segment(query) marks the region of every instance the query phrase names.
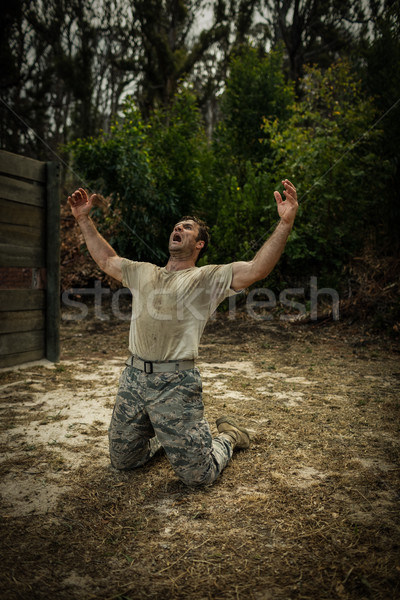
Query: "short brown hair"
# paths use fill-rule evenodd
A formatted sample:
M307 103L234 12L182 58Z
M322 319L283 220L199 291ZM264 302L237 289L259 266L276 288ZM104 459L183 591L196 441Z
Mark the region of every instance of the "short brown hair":
M204 255L207 250L209 244L210 238L209 228L205 222L199 218L195 216L184 216L179 219L179 222L191 220L195 222L199 226L199 231L198 236L196 241L204 241L204 245L201 249L198 256L198 260Z

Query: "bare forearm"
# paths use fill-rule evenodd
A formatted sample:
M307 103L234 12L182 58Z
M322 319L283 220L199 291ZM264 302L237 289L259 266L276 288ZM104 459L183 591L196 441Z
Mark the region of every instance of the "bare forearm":
M110 258L117 257L117 254L105 239L100 234L97 230L92 220L87 216L83 216L76 219L79 225L89 252L94 260L102 270L107 271L107 265Z
M252 261L246 262L242 261L233 263L233 272L231 287L235 290L243 289L256 282L268 276L275 266L279 259L285 247L290 232L293 225L298 206L296 189L292 183L286 178L282 183L284 187L284 195L286 199L283 200L281 194L277 191L274 192L274 196L277 203L278 213L281 219L273 233L257 253Z
M231 286L234 290L241 290L268 276L275 266L284 250L292 225L280 221L273 233L260 249L252 260L248 262L235 262L233 265L233 274Z
M251 262L251 277L254 278L254 282L265 278L273 269L279 260L283 252L289 235L291 230L291 226L281 221L280 221L273 233L260 249Z

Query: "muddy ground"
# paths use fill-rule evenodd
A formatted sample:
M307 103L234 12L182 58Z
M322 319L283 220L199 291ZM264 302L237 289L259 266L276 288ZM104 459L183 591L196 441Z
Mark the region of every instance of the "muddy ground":
M399 457L400 357L396 343L339 322L302 325L277 321L256 321L239 314L233 322L222 314L206 328L198 363L203 377L206 414L215 433L215 419L225 412L236 416L252 430L252 449L238 452L217 483L204 489L190 489L179 483L164 455L157 457L143 469L122 473L109 468L107 430L119 376L127 352L128 324L117 319L62 322L62 361L56 365L39 365L0 372L2 457L1 462L1 599L14 599L239 599L243 600L354 599L394 600L400 597Z

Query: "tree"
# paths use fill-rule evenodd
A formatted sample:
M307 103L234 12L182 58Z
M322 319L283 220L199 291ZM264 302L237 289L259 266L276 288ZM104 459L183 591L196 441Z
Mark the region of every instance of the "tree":
M304 286L310 275L317 275L325 285L340 286L343 270L355 253L361 252L366 242L378 231L385 219L381 201L390 173L390 162L379 157L383 132L373 125L376 113L372 99L365 96L360 81L356 79L348 62L340 61L324 71L315 67L306 69L302 84L305 98L293 104L289 117L264 117L262 147L264 158L254 155L245 162L240 182L232 162L225 173L218 200L218 214L212 229L213 244L206 259L213 262L250 259L273 230L278 220L272 191L279 189L283 178L288 176L297 186L300 206L298 216L284 255L269 281L271 285L280 279Z
M399 252L400 249L400 190L398 184L400 177L400 153L399 149L400 129L400 83L398 75L398 70L400 63L400 1L387 0L381 3L372 2L371 9L374 15L372 36L371 40L364 41L360 50L358 64L366 93L374 97L378 115L381 119L380 126L382 128L385 142L380 148L381 160L390 163L389 176L382 191L382 205L386 207L381 215L382 228L378 240L377 254Z
M0 146L15 152L23 152L37 158L49 158L58 146L77 136L93 135L101 127L106 131L128 91L134 95L144 117L148 119L155 108L169 106L181 81L193 79L204 101L211 96L224 78L227 57L234 45L244 38L259 0L217 0L210 12L208 0L100 0L95 3L90 0L38 0L34 3L25 0L7 1L2 15L0 51L1 66L0 83L3 101L0 113ZM200 29L197 24L199 14L208 10L208 18Z
M361 251L371 232L379 228L382 216L381 199L387 181L389 164L380 158L380 148L382 141L382 131L372 127L376 113L372 99L364 96L360 81L355 78L347 61L339 61L324 72L315 67L306 69L303 83L305 98L295 106L293 115L286 123L280 124L278 119L265 121L265 129L270 138L273 154L266 157L263 168L278 175L288 171L296 183L299 193L299 211L295 228L285 255L286 264L285 268L288 273L319 274L331 285L337 285L344 267L355 253Z
M222 0L212 3L212 11L207 0L135 0L132 4L132 14L140 44L138 59L141 69L137 82L138 86L136 97L143 115L148 117L154 108L168 105L174 97L180 81L189 79L197 83L197 91L201 101L205 101L216 88L220 86L226 72L226 65L233 48L243 42L252 25L255 9L260 5L260 0ZM199 29L198 23L200 15L205 15L203 21L204 25Z
M214 213L210 214L211 219L213 244L206 259L213 262L223 262L248 258L259 248L264 233L269 230L276 219L276 207L268 204L268 198L272 197L274 189L274 172L263 168L264 157L269 153L270 136L263 126L266 119L278 119L283 124L292 114L294 99L293 86L285 82L282 66L283 57L281 51L276 50L266 54L252 47L241 46L231 62L225 90L221 100L221 120L216 132L214 147L216 158L215 169L218 182Z
M270 172L262 168L263 159L268 152L269 137L263 126L265 120L279 118L282 124L291 116L294 99L293 85L285 83L282 65L283 59L282 51L278 49L267 54L253 47L242 45L237 51L229 66L229 74L221 101L221 120L217 128L214 141L216 184L214 185L215 199L213 210L209 212L209 220L212 225L212 237L214 241L207 255L207 260L213 262L224 262L249 258L259 248L264 232L269 230L276 218L276 208L267 204L267 199L272 196L274 182Z
M157 193L161 198L165 198L166 203L174 207L174 214L178 217L187 214L196 214L201 217L207 217L212 210L215 200L214 157L206 135L196 95L186 87L182 87L177 92L172 103L169 107L156 110L149 121L148 133L149 153L152 172L155 174Z
M260 143L266 141L262 125L265 118L270 119L279 118L282 122L289 117L294 99L293 87L285 83L283 68L283 54L280 48L267 54L249 46L242 46L230 63L229 75L226 82L226 87L221 102L221 119L218 130L219 147L224 156L224 161L233 159L237 167L236 175L241 184L241 172L246 161L258 162L265 154L267 148Z
M51 151L57 152L58 145L77 135L88 135L95 132L103 121L103 116L115 108L121 92L127 82L125 74L116 68L110 57L112 53L127 53L126 42L114 34L121 3L104 0L95 5L89 0L42 0L32 3L27 0L17 0L16 3L7 2L0 47L1 69L0 82L2 93L0 136L1 147L16 152L22 152L37 158L55 158Z
M298 85L303 73L304 66L314 64L327 68L334 61L341 57L349 56L355 47L355 43L366 28L368 21L365 11L365 3L361 0L354 0L350 2L343 0L266 0L265 5L268 11L267 19L270 29L273 33L272 39L274 44L283 42L287 52L289 77L296 82L296 92L300 92Z
M189 91L183 89L178 92L170 109L156 110L150 122L146 124L132 98L126 101L121 118L115 121L108 132L102 132L99 136L76 140L68 146L73 155L74 167L91 188L112 199L113 223L103 223L99 228L112 226L114 237L110 241L120 254L138 260L148 260L160 264L165 262L169 233L176 219L192 210L202 214L209 198L212 179L210 164L211 158L200 115L194 97Z

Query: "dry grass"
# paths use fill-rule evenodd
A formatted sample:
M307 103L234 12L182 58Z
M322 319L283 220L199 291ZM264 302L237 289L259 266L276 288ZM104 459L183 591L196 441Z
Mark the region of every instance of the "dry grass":
M116 358L123 356L127 338L127 323L103 323L101 331L86 334L82 324L63 325L63 362L53 370L37 367L0 374L3 416L2 550L2 599L204 599L305 600L357 599L394 600L400 596L399 521L399 354L389 343L335 323L324 327L249 321L243 317L232 324L221 317L209 325L200 351L206 409L211 426L222 412L237 415L254 432L251 450L238 452L219 480L205 489L188 489L176 479L164 455L157 457L143 469L119 474L108 466L106 432L120 367Z

